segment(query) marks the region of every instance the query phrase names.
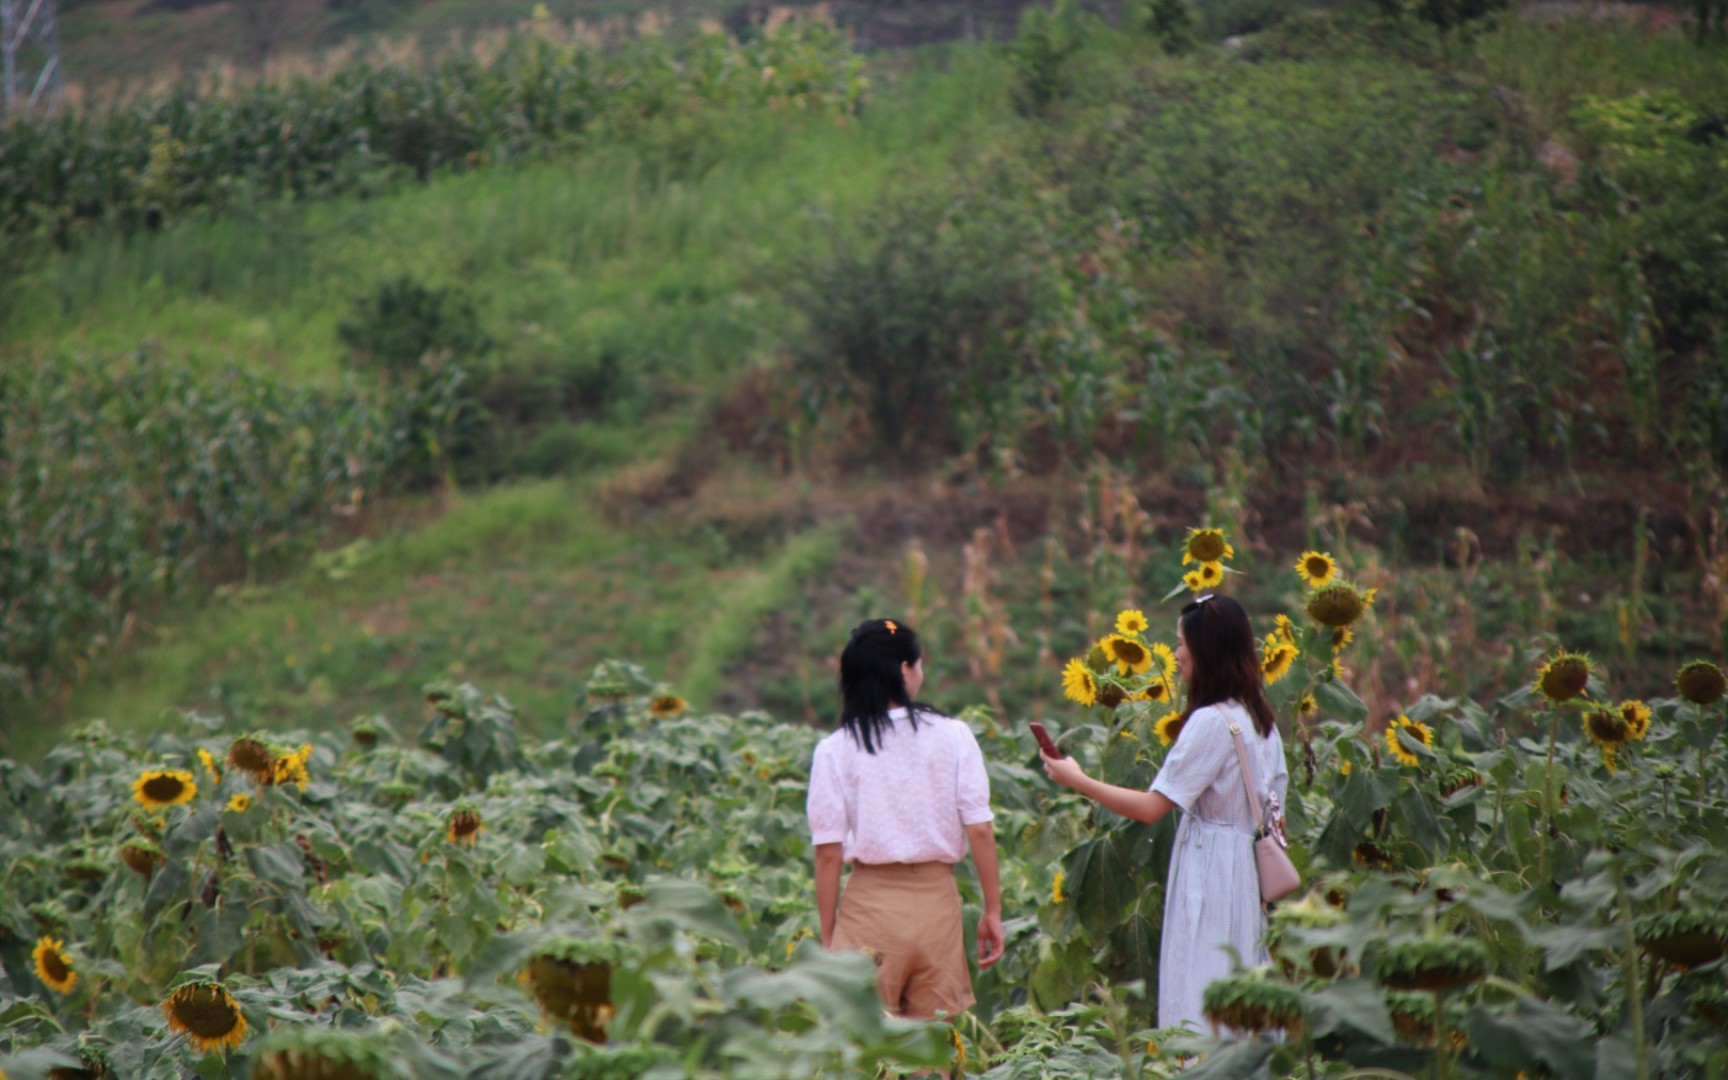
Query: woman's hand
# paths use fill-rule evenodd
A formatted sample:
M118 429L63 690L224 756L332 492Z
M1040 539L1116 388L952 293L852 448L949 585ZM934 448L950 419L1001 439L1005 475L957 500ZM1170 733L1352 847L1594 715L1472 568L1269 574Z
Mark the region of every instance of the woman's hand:
M1072 756L1053 757L1040 751L1046 773L1049 778L1064 787L1076 788L1087 776Z

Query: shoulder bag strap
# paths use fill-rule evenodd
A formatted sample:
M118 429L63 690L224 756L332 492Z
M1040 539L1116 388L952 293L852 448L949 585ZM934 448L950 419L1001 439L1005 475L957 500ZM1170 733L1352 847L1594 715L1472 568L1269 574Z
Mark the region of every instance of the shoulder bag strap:
M1264 835L1266 831L1263 821L1261 805L1253 786L1252 771L1248 760L1244 741L1239 724L1232 721L1228 727L1233 737L1236 753L1240 767L1245 792L1252 811L1256 837Z

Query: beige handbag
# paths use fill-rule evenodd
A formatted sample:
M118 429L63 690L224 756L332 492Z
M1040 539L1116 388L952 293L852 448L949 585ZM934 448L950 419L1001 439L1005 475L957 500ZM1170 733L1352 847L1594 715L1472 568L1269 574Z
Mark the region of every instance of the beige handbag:
M1255 824L1254 849L1262 900L1269 903L1283 898L1300 887L1300 877L1287 852L1287 845L1281 829L1267 826L1263 821L1261 804L1256 792L1243 738L1239 725L1233 722L1230 726L1247 797L1252 810Z

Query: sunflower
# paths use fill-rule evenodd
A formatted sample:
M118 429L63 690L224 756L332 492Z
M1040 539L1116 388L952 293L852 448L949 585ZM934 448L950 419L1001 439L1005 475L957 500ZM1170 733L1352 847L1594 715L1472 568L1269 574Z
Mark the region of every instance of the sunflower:
M1203 563L1193 572L1197 575L1202 586L1207 588L1214 587L1222 582L1224 575L1224 571L1222 562L1213 561Z
M281 785L293 782L302 791L306 791L310 783L310 777L307 765L313 749L310 744L304 744L296 751L276 756L272 765L271 783Z
M1159 718L1154 725L1154 733L1161 745L1167 747L1173 744L1179 735L1184 722L1181 713L1172 711Z
M1298 715L1304 717L1310 717L1316 715L1319 707L1316 698L1311 694L1303 696L1298 702L1296 710Z
M675 694L669 693L655 696L649 703L649 711L652 716L663 719L676 716L684 711L688 706L687 701Z
M1105 652L1116 664L1120 675L1141 674L1149 670L1153 662L1153 654L1148 648L1136 639L1118 634L1113 634L1103 639L1100 643Z
M165 855L157 844L147 839L140 837L133 837L122 843L119 852L122 861L134 872L147 878L165 863Z
M1051 903L1060 904L1065 902L1066 897L1063 891L1063 885L1065 881L1065 872L1059 869L1054 876L1051 895Z
M455 844L459 843L476 844L483 825L481 817L477 810L470 805L462 804L453 810L448 819L447 836L450 843Z
M1339 581L1311 593L1304 605L1306 612L1318 623L1333 628L1348 627L1360 619L1367 609L1369 602L1365 595L1349 584Z
M1431 729L1421 722L1411 720L1406 716L1401 714L1388 723L1385 734L1385 741L1394 758L1403 765L1420 766L1420 757L1405 745L1404 738L1431 749L1433 745L1433 734Z
M1600 747L1608 749L1620 746L1633 738L1631 727L1619 711L1602 708L1588 710L1584 715L1582 722L1585 734Z
M251 808L252 800L250 795L243 793L235 793L225 806L226 811L234 813L245 813Z
M249 736L235 738L230 744L226 756L229 763L249 776L255 783L266 784L270 782L273 772L274 756L268 746L261 739Z
M1129 695L1120 685L1112 681L1104 680L1097 683L1098 703L1106 708L1115 709L1128 699Z
M1704 659L1695 659L1682 666L1677 672L1674 685L1682 698L1697 705L1706 706L1721 700L1728 691L1728 677L1720 667Z
M1328 585L1337 574L1337 563L1329 553L1310 550L1303 553L1293 568L1311 589L1319 589Z
M1120 634L1143 634L1149 627L1149 622L1143 612L1137 609L1127 609L1120 612L1116 618L1115 629Z
M1162 642L1151 645L1151 652L1163 669L1163 677L1166 682L1174 683L1178 670L1176 659L1173 650Z
M215 759L208 749L199 748L197 754L200 762L216 784L221 782L221 774Z
M1287 615L1280 613L1275 616L1275 623L1274 634L1292 644L1296 643L1294 625Z
M1234 557L1233 547L1228 543L1222 530L1215 528L1199 528L1190 530L1185 543L1184 555L1182 562L1184 566L1191 562L1208 563L1217 563Z
M189 802L197 795L197 786L191 772L184 770L146 770L132 785L134 798L147 809L152 810Z
M1148 683L1133 695L1133 700L1160 703L1168 703L1172 697L1169 681L1161 677Z
M70 993L78 981L78 974L72 964L71 958L64 949L64 940L42 935L38 941L32 953L36 972L40 980L51 989L62 994Z
M1584 691L1591 673L1591 663L1588 657L1581 654L1560 652L1548 661L1538 672L1533 688L1554 704L1559 704L1576 697Z
M193 1048L203 1053L237 1047L248 1034L248 1024L236 1001L220 983L198 982L182 986L173 991L163 1006L170 1030L186 1033Z
M1092 706L1097 698L1097 682L1091 671L1083 660L1076 658L1069 660L1062 673L1063 690L1066 697L1086 707Z
M1201 577L1200 571L1197 567L1196 569L1188 572L1183 575L1183 580L1184 584L1190 591L1197 592L1202 591L1205 587L1204 583Z
M1647 734L1651 723L1652 715L1650 708L1642 701L1631 700L1620 703L1617 708L1620 715L1627 727L1632 741L1641 741Z
M1298 654L1297 647L1274 636L1266 641L1261 663L1261 668L1265 683L1269 685L1274 684L1287 674Z
M1354 631L1347 627L1336 627L1331 629L1332 649L1335 654L1340 653L1354 641Z

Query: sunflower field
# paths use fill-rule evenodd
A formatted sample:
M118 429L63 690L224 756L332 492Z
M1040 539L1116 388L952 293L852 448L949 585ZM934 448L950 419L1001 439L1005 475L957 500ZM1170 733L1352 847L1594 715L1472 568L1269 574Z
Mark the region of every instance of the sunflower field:
M1489 703L1417 697L1381 725L1349 688L1352 630L1375 597L1344 578L1330 553L1308 550L1293 564L1306 600L1263 624L1262 669L1290 735L1289 835L1308 891L1274 909L1268 937L1275 964L1212 984L1205 1007L1236 1039L1152 1029L1160 923L1173 823L1131 823L1045 782L1028 731L982 707L964 711L988 759L1002 850L1008 956L976 979L978 1006L950 1023L908 1023L881 1015L869 961L818 948L804 804L808 758L821 732L756 713L705 716L634 664L607 660L591 674L560 738L529 744L509 703L468 684L428 686L415 733L399 717L359 716L344 735L230 730L221 718L198 715L140 745L91 722L37 765L0 760L7 826L0 845L0 1070L13 1077L782 1077L899 1075L930 1067L990 1078L1160 1076L1663 1077L1718 1075L1727 1064L1728 808L1714 786L1724 767L1724 670L1710 659L1683 664L1667 700L1615 701L1610 675L1585 654L1555 651L1521 690ZM1076 710L1059 740L1109 782L1146 787L1179 729L1182 702L1162 613L1130 608L1060 679ZM1193 529L1173 570L1172 598L1235 575L1223 530ZM976 881L960 874L970 927L979 911Z

